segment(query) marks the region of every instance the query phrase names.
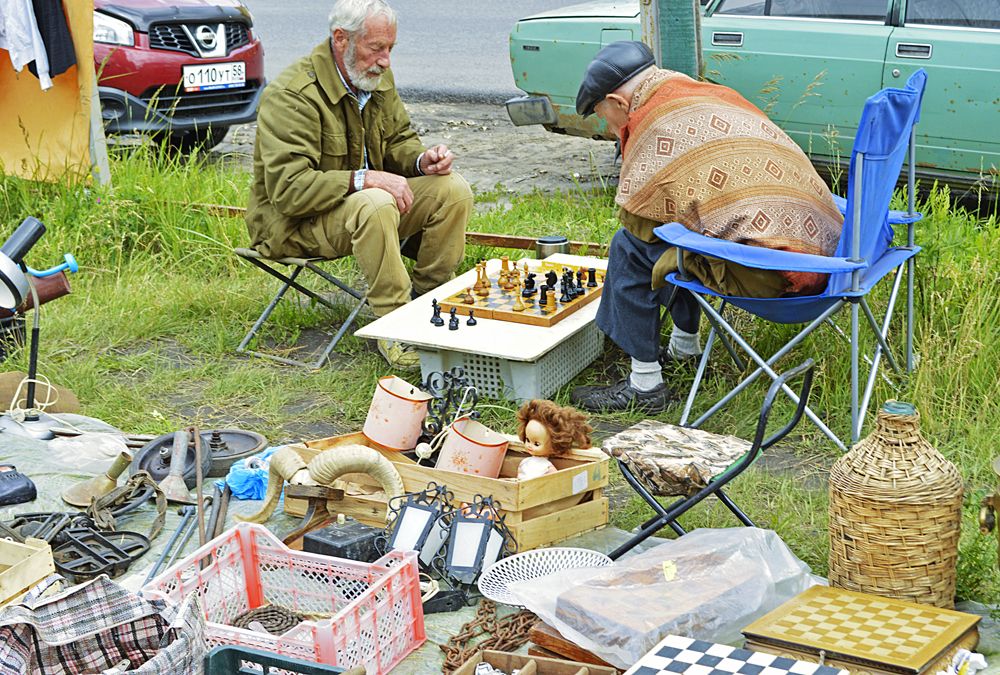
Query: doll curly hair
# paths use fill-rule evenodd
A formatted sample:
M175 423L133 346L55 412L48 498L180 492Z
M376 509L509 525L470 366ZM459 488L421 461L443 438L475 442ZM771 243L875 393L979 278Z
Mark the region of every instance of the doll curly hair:
M525 430L529 421L536 420L548 429L554 455L561 455L573 448L589 448L591 443L590 434L593 430L589 424L587 416L572 407L562 407L549 400L535 399L524 403L517 413L519 425L518 436L522 442L526 440Z

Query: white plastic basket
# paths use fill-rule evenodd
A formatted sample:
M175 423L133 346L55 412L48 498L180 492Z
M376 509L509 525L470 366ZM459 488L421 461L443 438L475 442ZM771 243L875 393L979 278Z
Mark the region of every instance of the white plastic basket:
M481 393L492 398L521 401L536 398L547 398L568 382L597 358L603 351L604 337L595 323L591 322L533 362L517 361L491 356L417 346L424 380L432 372L444 372L458 366L463 368L466 375Z
M614 563L606 554L587 549L567 547L554 547L531 550L502 559L485 570L478 581L478 588L486 598L508 605L518 607L523 607L509 590L509 584L518 581L534 579L559 571L574 569L604 567Z

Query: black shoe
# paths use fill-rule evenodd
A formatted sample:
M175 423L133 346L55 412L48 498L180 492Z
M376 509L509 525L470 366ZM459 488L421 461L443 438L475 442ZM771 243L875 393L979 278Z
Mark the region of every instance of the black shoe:
M680 355L676 354L670 348L668 344L659 350L658 359L659 363L663 366L672 365L680 365L685 366L695 364L702 357L702 353L694 354L684 354Z
M631 386L629 377L626 378L613 385L603 387L591 386L577 387L571 392L570 401L576 406L590 412L601 412L637 410L649 413L658 413L663 411L677 398L664 382L649 391L640 391Z

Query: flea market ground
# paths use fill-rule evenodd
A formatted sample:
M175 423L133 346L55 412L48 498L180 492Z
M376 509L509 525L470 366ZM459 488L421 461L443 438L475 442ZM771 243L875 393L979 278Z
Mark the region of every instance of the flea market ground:
M613 143L546 132L541 126L516 127L511 124L503 106L487 104L419 102L406 104L412 122L425 144L445 143L455 152L455 167L470 183L478 194L489 193L490 199L476 201L478 210L491 209L512 195L530 193L585 192L616 184L618 167ZM763 467L803 479L811 489L825 489L824 471L835 458L832 454L814 457L798 456L788 448L775 448L762 461ZM251 171L256 123L234 127L225 141L213 150L213 155L234 161ZM346 431L330 422L300 422L294 414L288 420L285 440L326 436ZM591 369L614 376L624 356L607 343L605 358ZM610 489L612 508L625 507L632 492L623 482L619 481ZM609 421L596 423L598 439L623 428L622 424ZM319 331L305 331L302 344L308 345L310 338L319 347L325 335ZM537 231L537 235L563 232ZM334 352L334 360L345 357Z

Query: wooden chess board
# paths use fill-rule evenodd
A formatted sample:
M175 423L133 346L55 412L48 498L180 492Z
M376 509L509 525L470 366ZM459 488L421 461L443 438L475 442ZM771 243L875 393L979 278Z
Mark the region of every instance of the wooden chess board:
M905 601L834 588L815 586L744 628L747 648L803 658L816 657L824 651L827 663L838 664L854 672L879 673L930 673L946 669L947 663L958 648L973 649L978 641L978 616Z
M558 286L554 294L556 307L554 311L539 306L540 291L537 290L544 282L544 273L552 271L561 276L566 268L576 274L580 267L528 260L528 271L536 274L536 291L532 297L521 299L526 308L520 312L512 310L516 303L517 290L504 290L499 287L499 271L488 275L491 284L489 296L480 296L473 293L474 302L468 304L465 290L441 300L442 316L445 320L452 307L457 309L457 314L463 322L467 319L469 308L473 309L475 318L490 319L539 326L550 327L599 297L603 289L605 270L596 270L597 287L586 288L585 282L586 293L566 303L559 302ZM525 260L517 263L522 270ZM588 268L582 268L586 274Z

